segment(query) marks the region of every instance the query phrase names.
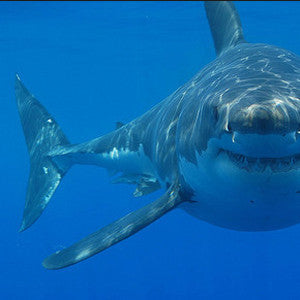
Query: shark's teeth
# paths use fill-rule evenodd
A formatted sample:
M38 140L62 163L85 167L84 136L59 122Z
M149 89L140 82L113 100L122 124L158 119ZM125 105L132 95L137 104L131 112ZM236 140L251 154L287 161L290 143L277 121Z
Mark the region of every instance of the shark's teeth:
M300 155L296 155L292 156L277 158L258 158L245 156L241 154L234 153L226 150L223 150L228 156L232 162L240 168L246 170L250 172L263 172L267 169L271 169L274 172L286 172L290 171L299 167Z

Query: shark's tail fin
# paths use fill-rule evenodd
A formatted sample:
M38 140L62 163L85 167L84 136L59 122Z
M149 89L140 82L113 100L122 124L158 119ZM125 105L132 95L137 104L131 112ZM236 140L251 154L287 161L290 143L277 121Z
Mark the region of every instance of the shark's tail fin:
M15 87L17 103L23 129L30 158L30 172L25 205L22 224L20 230L21 231L25 230L35 222L42 213L65 173L69 170L69 165L55 165L50 159L47 154L56 147L69 144L67 139L57 123L41 104L29 92L22 83L16 74L16 80Z

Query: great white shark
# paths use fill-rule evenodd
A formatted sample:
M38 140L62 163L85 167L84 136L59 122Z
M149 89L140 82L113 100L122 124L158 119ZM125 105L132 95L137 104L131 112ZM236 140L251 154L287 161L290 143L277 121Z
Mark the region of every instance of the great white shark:
M58 269L74 264L100 252L135 233L176 207L182 208L195 217L221 227L244 231L263 231L284 228L300 222L300 58L287 50L270 45L249 43L244 38L239 16L232 2L222 1L205 1L205 9L213 38L217 57L189 81L143 115L127 124L119 123L115 131L81 144L70 144L56 121L25 87L17 75L15 88L18 108L30 157L31 165L21 232L32 225L42 213L63 177L73 164L93 164L121 174L115 181L137 184L135 195L140 196L161 188L167 190L160 198L86 237L69 247L53 254L44 260L43 265L49 269Z

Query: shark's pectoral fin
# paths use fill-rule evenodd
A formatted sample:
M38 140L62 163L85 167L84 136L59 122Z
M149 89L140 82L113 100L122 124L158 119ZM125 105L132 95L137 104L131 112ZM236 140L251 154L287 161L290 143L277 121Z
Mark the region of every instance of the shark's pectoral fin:
M66 249L57 252L46 258L43 262L43 266L48 269L58 269L66 267L86 259L102 251L128 237L150 224L185 200L180 195L180 188L178 183L171 185L164 195L155 201L149 204L144 207L133 212L88 236Z

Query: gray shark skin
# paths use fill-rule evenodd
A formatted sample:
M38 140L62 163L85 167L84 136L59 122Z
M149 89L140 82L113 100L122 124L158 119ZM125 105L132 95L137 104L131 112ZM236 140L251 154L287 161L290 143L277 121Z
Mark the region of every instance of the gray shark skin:
M140 117L127 124L118 123L115 131L81 144L70 144L55 120L46 110L28 91L17 76L16 81L16 96L22 124L30 157L31 167L21 231L32 225L42 213L64 175L73 164L92 164L100 166L120 175L114 182L136 184L135 196L141 196L163 187L167 191L157 200L84 238L70 247L54 253L44 260L43 265L49 269L58 269L74 264L102 251L142 229L175 207L180 207L195 217L216 225L234 230L251 231L275 230L300 223L299 173L300 168L300 58L289 51L270 45L249 43L245 41L239 17L232 2L222 1L210 1L204 3L217 55L216 59L207 65L188 82Z

